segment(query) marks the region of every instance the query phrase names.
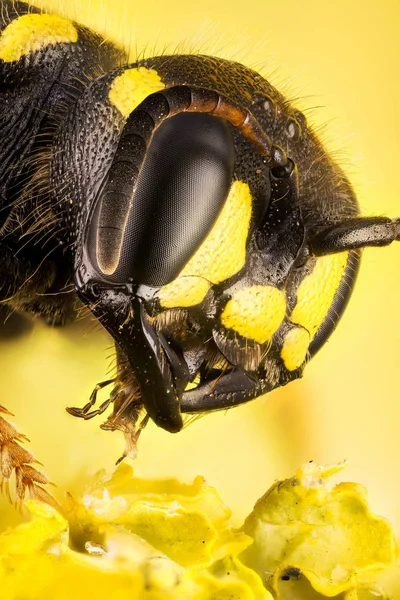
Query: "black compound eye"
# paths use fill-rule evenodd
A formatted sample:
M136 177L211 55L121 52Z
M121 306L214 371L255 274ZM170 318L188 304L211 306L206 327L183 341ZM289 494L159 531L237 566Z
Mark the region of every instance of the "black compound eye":
M118 263L113 273L108 273L106 278L119 284L130 281L151 286L163 286L174 279L198 248L213 226L227 198L232 181L234 162L234 146L229 127L225 120L207 114L191 113L182 113L164 121L153 135L130 202L122 201L127 210ZM99 248L99 235L97 239L97 256L106 256L107 247ZM113 216L111 212L108 230L112 234ZM92 227L98 226L98 221L93 217Z

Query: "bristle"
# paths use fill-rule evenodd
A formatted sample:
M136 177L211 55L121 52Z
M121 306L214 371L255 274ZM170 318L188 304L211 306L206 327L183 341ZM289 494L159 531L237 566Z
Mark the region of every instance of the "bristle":
M60 512L62 512L60 505L42 486L51 484L45 475L32 466L32 463L40 464L29 451L19 444L29 441L27 437L19 432L11 423L2 417L0 417L0 467L1 491L8 497L9 501L22 504L28 492L32 497L47 503ZM10 488L10 478L15 475L15 496L14 501ZM11 416L12 414L4 407L0 405L0 412Z

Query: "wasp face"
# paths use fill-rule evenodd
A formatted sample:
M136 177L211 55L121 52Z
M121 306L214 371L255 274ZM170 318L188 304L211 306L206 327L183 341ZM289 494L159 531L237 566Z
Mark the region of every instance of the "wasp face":
M120 307L117 311L118 317L108 315L104 322L130 361L147 411L159 425L173 431L181 429L180 402L185 388L198 369L190 369L184 357L185 351L189 349L198 368L202 362L193 355L203 353L205 334L193 335L202 329L197 316L190 326L183 310L174 319L163 302L163 292L178 276L212 229L227 199L232 182L234 163L234 140L226 121L208 114L184 113L170 118L157 129L147 149L142 138L130 128L123 131L105 185L96 199L87 227L84 264L93 272L92 279L102 285L108 299L96 303L96 311L109 311L111 290L119 289ZM211 282L197 277L196 285L205 297ZM144 151L144 159L140 169L136 162L140 145Z
M183 427L182 414L225 408L245 402L301 376L306 362L330 335L346 304L354 284L360 246L389 243L395 239L395 223L387 219L362 219L348 181L308 128L303 116L291 108L282 96L257 74L237 64L206 57L178 56L152 60L106 75L90 84L58 134L52 167L55 181L61 182L63 201L55 204L64 223L74 265L76 289L80 297L112 335L128 364L143 407L158 425L174 433Z
M195 397L205 397L210 394L253 390L254 382L241 367L250 365L251 359L243 353L244 366L234 340L225 339L220 315L229 298L225 291L241 279L239 274L245 267L249 239L266 211L270 198L269 168L259 159L264 182L254 214L248 185L234 179L235 162L238 156L235 140L239 135L226 120L209 114L185 112L171 117L157 128L146 147L135 126L125 126L105 181L95 199L85 230L82 264L79 272L85 271L86 282L83 296L117 341L130 362L147 411L157 424L173 432L182 428L181 409ZM195 391L185 392L186 387L195 380L199 383ZM144 156L140 165L138 158L138 147ZM223 406L231 400L220 401ZM146 120L140 115L141 124Z
M296 171L278 148L272 150L262 137L257 143L257 130L246 110L235 128L238 110L225 101L224 118L215 114L221 99L208 90L196 93L206 99L206 109L212 101L213 113L188 111L194 103L189 88L176 88L167 95L155 94L131 114L123 128L111 163L105 177L97 187L83 226L76 279L81 296L113 336L129 361L146 410L157 424L171 431L178 431L183 425L181 412L226 407L271 389L281 382L279 365L271 357L271 350L280 351L286 305L285 295L281 289L304 241L304 229L296 199ZM267 273L261 253L270 247L268 228L280 222L292 238L280 263L280 275ZM280 202L268 220L270 199ZM155 127L161 116L176 113ZM279 330L277 349L271 342ZM296 368L304 362L308 343ZM266 355L270 358L266 380ZM181 103L187 109L179 113Z

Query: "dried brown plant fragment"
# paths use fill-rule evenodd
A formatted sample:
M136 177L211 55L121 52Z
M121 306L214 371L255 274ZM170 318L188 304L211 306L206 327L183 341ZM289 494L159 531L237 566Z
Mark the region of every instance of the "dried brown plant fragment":
M30 441L25 435L21 433L8 421L4 417L0 416L0 467L1 491L6 494L11 503L13 499L10 489L10 479L14 473L15 479L15 501L16 505L23 505L27 490L31 497L44 502L55 508L59 512L63 512L60 505L46 489L42 485L52 485L44 474L37 470L32 464L40 464L29 451L20 444ZM0 405L0 413L10 416L14 415L4 407Z

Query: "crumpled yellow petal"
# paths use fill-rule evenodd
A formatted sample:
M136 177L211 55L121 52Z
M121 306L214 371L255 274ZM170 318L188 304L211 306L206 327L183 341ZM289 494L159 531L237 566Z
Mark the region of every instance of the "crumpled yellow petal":
M344 594L343 600L391 600L391 598L380 586L374 585L371 586L361 586L356 589L351 591Z
M230 511L223 503L215 490L199 477L190 485L173 480L145 480L134 478L132 468L122 464L110 478L100 473L81 501L74 501L69 495L61 516L52 508L37 501L26 502L32 521L0 534L0 597L9 600L70 600L105 599L166 600L318 600L329 597L339 600L394 600L382 589L396 589L389 580L398 577L400 565L394 563L395 543L390 523L370 513L364 487L351 483L342 483L330 489L325 481L344 464L323 467L309 464L299 469L293 478L274 484L257 504L240 532L230 525ZM383 573L387 582L378 580Z
M396 563L392 565L389 569L377 574L376 583L384 589L389 596L390 600L396 600L400 599L400 561L398 556Z
M231 511L221 500L213 487L206 484L202 477L197 477L192 484L184 484L174 479L164 480L144 480L133 477L133 469L126 464L120 466L108 481L104 481L100 478L90 489L86 497L86 505L95 516L98 523L109 521L112 512L113 522L138 535L170 558L183 566L199 565L206 566L227 553L238 554L251 544L251 539L242 532L234 531L230 523Z
M246 565L256 570L279 598L282 568L297 568L310 582L314 590L325 596L331 597L352 590L374 577L376 573L392 564L395 558L396 543L390 523L385 519L372 514L367 503L365 490L362 486L351 483L342 483L330 489L324 480L342 468L343 464L323 468L310 463L297 471L294 477L274 484L256 504L253 511L246 520L242 530L255 541L240 557Z
M272 582L270 578L268 582L271 587L273 582L273 597L280 600L323 600L326 596L315 590L306 576L302 573L295 571L289 567L283 566L275 572L273 580ZM344 600L341 594L340 596L339 595L340 600ZM293 571L296 574L292 576ZM334 597L338 600L337 596Z
M241 532L236 532L229 523L230 511L220 500L216 491L198 477L192 485L181 484L175 480L161 481L147 481L133 478L132 468L123 465L106 481L99 476L81 502L76 502L70 497L65 508L65 518L46 505L30 500L26 505L31 514L32 520L0 535L0 581L1 597L10 600L28 600L40 598L55 600L84 600L88 598L120 600L130 598L149 600L184 598L190 600L228 600L272 600L272 596L264 587L258 575L240 563L235 556L250 544L251 540Z
M219 527L231 518L231 511L221 500L215 488L206 484L204 478L200 476L196 477L193 484L182 483L176 479L162 479L152 480L133 477L133 468L125 463L121 463L110 478L105 478L104 472L100 472L93 484L89 487L87 495L91 497L93 502L99 499L100 505L103 501L103 493L106 488L110 499L123 498L128 502L132 502L136 499L143 499L144 496L154 502L175 501L188 508L197 509L205 514L215 527Z
M40 550L45 540L51 539L54 537L59 537L66 533L67 529L67 521L48 505L35 500L27 500L26 505L33 518L30 522L21 524L13 529L7 530L0 535L0 560L7 558L12 559L13 555L25 554L28 555Z

